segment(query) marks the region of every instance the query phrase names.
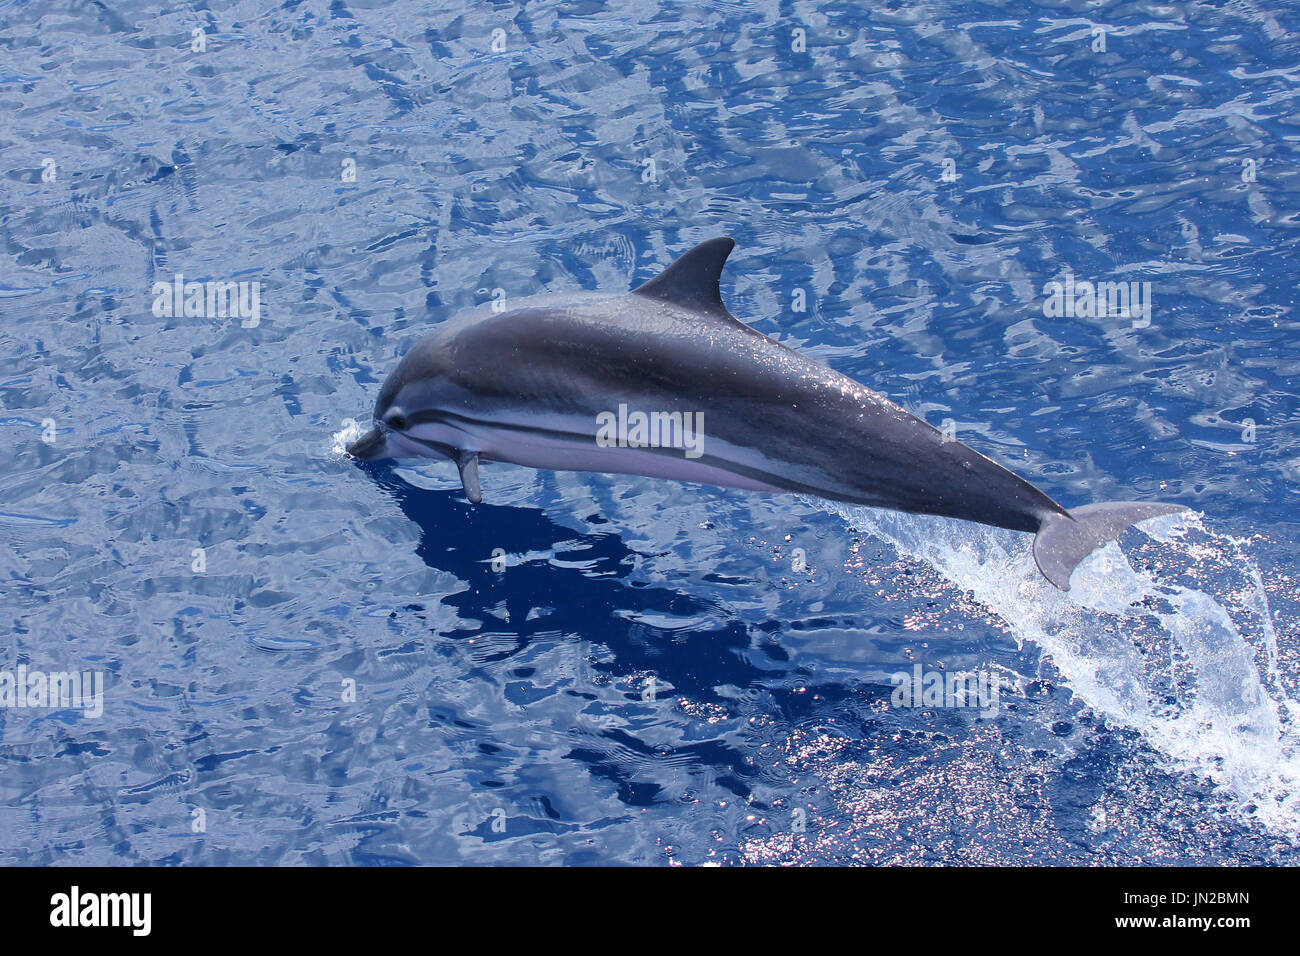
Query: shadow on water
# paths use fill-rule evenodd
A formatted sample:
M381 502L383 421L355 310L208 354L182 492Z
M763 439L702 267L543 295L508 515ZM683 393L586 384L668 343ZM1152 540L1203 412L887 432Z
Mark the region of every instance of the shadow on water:
M540 509L467 503L458 492L431 491L410 484L387 467L370 465L378 483L422 531L417 554L429 567L456 575L467 587L441 598L467 621L486 622L442 634L463 641L488 634L513 637L516 645L479 658L483 662L515 656L537 638L553 638L556 633L601 643L613 653L616 661L595 665L608 674L650 670L692 699L717 700L717 685L748 686L773 675L747 662L742 653L751 646L750 628L717 603L661 586L638 584L632 576L639 554L613 532L583 533L556 523ZM689 632L689 651L683 647L681 633L637 621L628 610L710 623ZM493 551L505 551L506 566L499 571L493 569ZM783 656L774 643L768 653Z
M514 658L535 641L586 640L603 646L610 653L589 667L617 683L648 672L677 699L719 704L736 717L737 696L720 688L738 688L782 721L798 721L818 706L794 685L800 674L776 640L780 628L748 624L720 604L678 590L639 582L633 575L640 553L628 547L616 532L580 532L554 521L538 508L467 503L458 492L428 490L413 485L396 474L390 462L361 464L422 533L416 554L431 568L455 575L466 587L440 598L467 622L484 622L438 633L440 638L466 641L490 635L497 647L475 659L481 663ZM746 780L756 773L739 750L716 739L675 747L670 754L711 766L715 782L743 797L751 796ZM631 805L646 805L662 798L660 786L632 781L630 769L594 747L576 748L565 756L587 763L592 774L616 782L620 798ZM663 758L666 750L633 737L626 728L608 728L599 735L616 750L624 748L645 757ZM642 613L691 621L689 630L661 628L637 619ZM847 688L821 686L822 699L842 697ZM493 570L493 550L507 551L507 567ZM748 658L757 646L766 667L758 667ZM639 689L625 693L630 704L641 699ZM567 692L596 697L579 686ZM503 637L514 640L513 646L499 647Z

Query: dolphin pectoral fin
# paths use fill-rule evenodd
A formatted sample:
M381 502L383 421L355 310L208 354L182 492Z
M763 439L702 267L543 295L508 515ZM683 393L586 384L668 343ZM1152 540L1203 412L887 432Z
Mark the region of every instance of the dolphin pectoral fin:
M1189 510L1183 506L1156 502L1105 502L1072 509L1068 515L1052 515L1045 518L1034 540L1033 553L1039 569L1050 582L1066 592L1070 589L1070 577L1076 566L1095 550L1110 541L1118 539L1130 526L1153 517Z
M482 500L482 492L478 471L479 457L477 452L461 451L458 455L456 460L465 495L472 504L479 504Z

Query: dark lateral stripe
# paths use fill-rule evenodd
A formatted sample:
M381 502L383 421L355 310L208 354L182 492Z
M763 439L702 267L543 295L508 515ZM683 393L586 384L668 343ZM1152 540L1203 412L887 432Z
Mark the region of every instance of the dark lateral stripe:
M582 444L595 445L594 436L555 429L512 423L490 421L441 410L425 410L406 415L409 426L431 423L475 426L498 429ZM708 454L686 460L752 479L781 490L835 500L870 505L874 501L864 498L852 498L840 493L830 493L825 490ZM405 434L407 438L429 447L454 460L457 450L443 443L428 440ZM627 450L651 453L673 458L684 457L681 449L645 446Z

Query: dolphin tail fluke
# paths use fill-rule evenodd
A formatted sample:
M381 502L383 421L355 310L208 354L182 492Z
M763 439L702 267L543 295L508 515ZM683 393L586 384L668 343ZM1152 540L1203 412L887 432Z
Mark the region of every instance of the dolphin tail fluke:
M1033 551L1038 568L1049 581L1064 591L1068 591L1070 577L1076 566L1095 550L1110 541L1115 540L1128 528L1142 521L1158 516L1188 510L1183 506L1157 502L1106 502L1075 508L1066 515L1050 515L1044 519L1034 540Z

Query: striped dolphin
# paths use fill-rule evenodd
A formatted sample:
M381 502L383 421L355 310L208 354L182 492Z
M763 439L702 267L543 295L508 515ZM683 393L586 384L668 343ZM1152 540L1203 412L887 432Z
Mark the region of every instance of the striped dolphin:
M347 449L357 459L444 457L457 463L467 499L481 502L480 461L503 461L540 469L626 473L764 492L795 492L843 502L960 519L1036 534L1033 551L1039 570L1056 586L1067 591L1072 570L1089 554L1139 521L1185 509L1160 502L1109 502L1066 510L1033 485L859 383L763 335L735 318L721 301L719 279L734 240L722 236L698 245L632 293L548 295L520 299L509 310L472 309L445 322L413 346L383 383L374 411L375 427Z

